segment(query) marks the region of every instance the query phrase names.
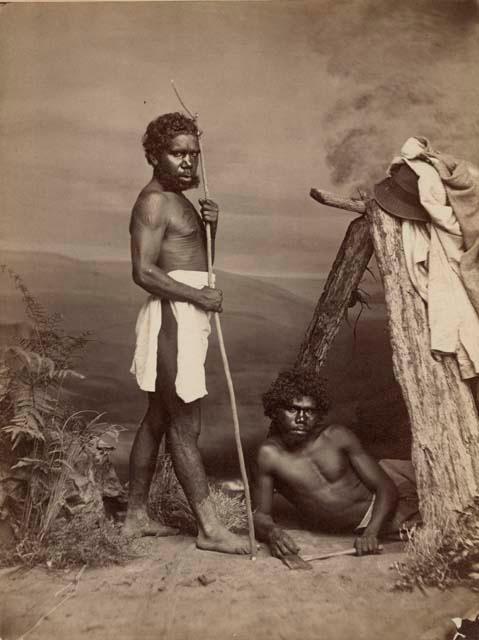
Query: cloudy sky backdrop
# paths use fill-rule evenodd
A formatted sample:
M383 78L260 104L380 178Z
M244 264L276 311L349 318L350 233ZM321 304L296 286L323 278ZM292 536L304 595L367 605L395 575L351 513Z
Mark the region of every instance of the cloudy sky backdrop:
M351 215L325 209L308 198L312 185L349 194L383 176L389 160L409 135L426 134L437 147L479 162L479 4L465 0L314 0L307 2L272 2L176 2L69 4L9 4L0 10L1 103L1 192L0 247L54 252L86 259L128 259L128 219L135 196L150 176L139 142L147 122L159 114L179 108L169 83L172 77L192 109L200 114L211 195L222 205L223 217L217 257L217 267L246 273L315 274L327 272ZM202 193L190 192L194 200Z

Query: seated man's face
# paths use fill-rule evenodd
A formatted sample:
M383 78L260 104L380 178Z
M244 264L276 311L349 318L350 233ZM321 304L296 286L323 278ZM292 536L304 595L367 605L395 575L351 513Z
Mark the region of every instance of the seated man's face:
M287 446L292 447L296 446L302 443L319 424L319 419L315 401L311 396L300 396L294 398L289 406L284 407L277 410L275 423L278 429L282 439Z

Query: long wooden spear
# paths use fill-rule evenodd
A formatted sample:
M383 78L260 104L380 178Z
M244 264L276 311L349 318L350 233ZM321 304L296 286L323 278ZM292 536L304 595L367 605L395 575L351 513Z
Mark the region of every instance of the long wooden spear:
M225 347L219 314L215 312L214 315L219 345L228 388L233 419L235 440L242 480L244 485L246 510L247 514L251 559L256 560L256 544L250 491L242 447L238 414L233 383ZM208 221L206 227L207 253L208 279L208 286L214 288L215 284L213 272L211 227ZM209 191L206 173L205 160L201 140L201 135L198 128L198 141L200 153L200 163L204 195L205 199L209 199ZM175 85L173 80L171 80L172 87L182 107L195 122L197 125L199 114L194 114L187 108L180 95Z

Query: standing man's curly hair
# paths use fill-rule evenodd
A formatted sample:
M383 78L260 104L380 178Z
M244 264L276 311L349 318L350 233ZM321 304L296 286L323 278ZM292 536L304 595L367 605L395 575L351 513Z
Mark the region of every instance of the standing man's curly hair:
M147 161L150 165L154 166L152 159L158 160L162 152L169 147L171 140L175 137L182 134L190 134L198 136L199 132L194 120L178 112L163 114L149 123L142 139L142 143Z
M327 391L325 380L317 375L313 369L294 369L292 370L284 371L280 373L267 392L263 394L262 398L265 415L274 420L277 409L289 407L294 399L303 396L311 396L315 401L318 414L322 416L327 413L330 407L330 402Z

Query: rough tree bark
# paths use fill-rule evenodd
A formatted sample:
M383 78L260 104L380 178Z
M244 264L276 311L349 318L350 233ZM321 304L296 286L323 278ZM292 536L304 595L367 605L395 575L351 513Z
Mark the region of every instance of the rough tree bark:
M437 361L431 356L429 330L425 305L410 281L403 254L400 222L383 211L373 200L367 204L367 217L370 221L376 259L383 280L393 356L394 374L401 387L410 417L412 429L412 459L416 471L422 515L426 523L435 521L439 511L455 516L455 512L468 506L479 493L479 420L473 397L467 384L462 381L455 358L447 355Z
M323 291L301 345L295 365L312 367L318 372L337 333L341 322L348 307L352 292L357 288L371 257L373 249L368 220L364 217L358 217L349 226L326 282ZM366 211L363 201L349 201L335 197L330 194L321 194L327 198L322 200L316 195L321 193L313 189L310 194L317 200L335 206L344 206L345 201L353 204L348 208L352 211L355 204L355 211ZM333 197L333 201L326 202L328 197Z

